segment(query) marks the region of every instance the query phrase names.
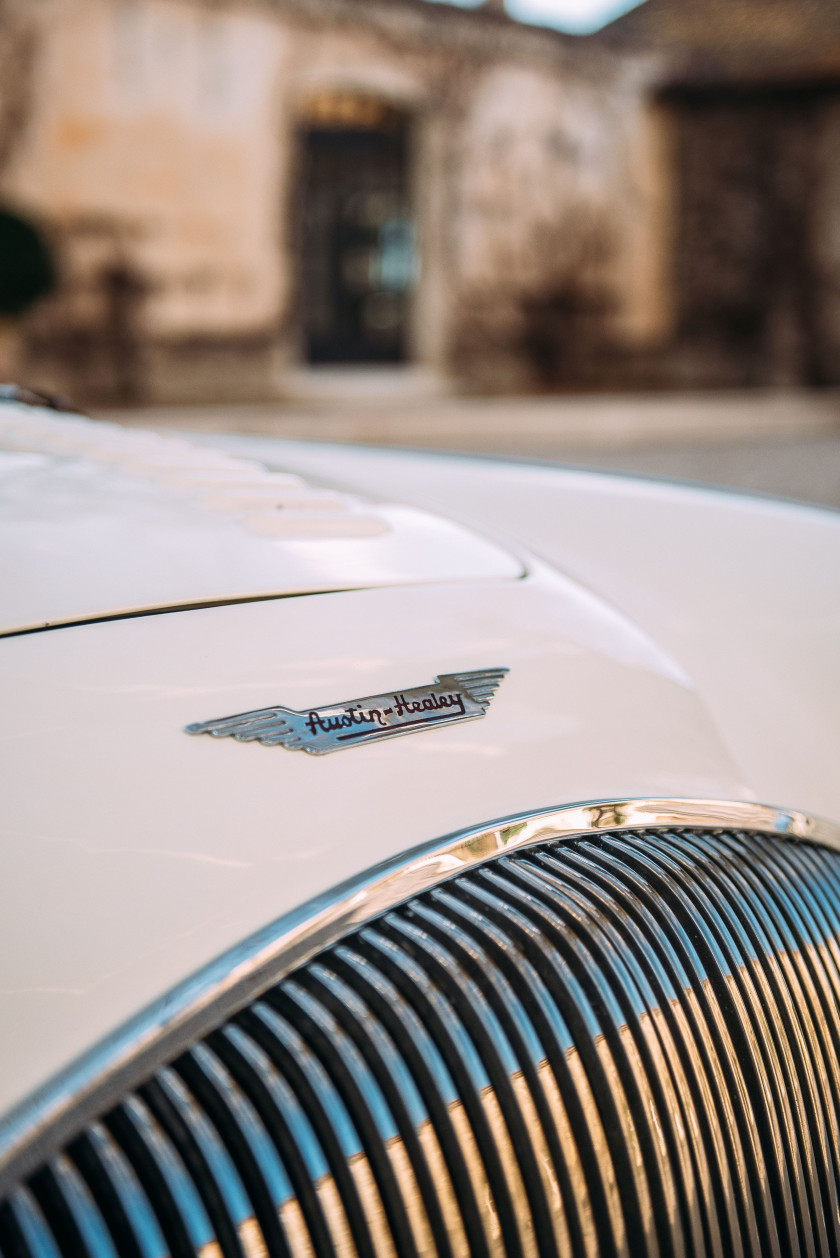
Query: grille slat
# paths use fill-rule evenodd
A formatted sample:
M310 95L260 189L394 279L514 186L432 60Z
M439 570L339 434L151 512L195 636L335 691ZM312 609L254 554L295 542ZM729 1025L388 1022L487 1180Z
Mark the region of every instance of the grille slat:
M760 1005L737 923L733 934L726 919L726 905L708 881L703 889L686 872L685 864L678 859L674 841L669 841L667 849L653 839L650 845L650 858L669 878L674 909L683 919L686 929L695 929L700 943L701 973L717 997L711 1012L717 1025L733 1035L726 1045L736 1085L744 1098L747 1126L758 1133L755 1161L766 1166L772 1178L764 1199L769 1219L783 1231L779 1238L783 1253L798 1253L799 1222L795 1208L802 1200L803 1180L799 1150L790 1142L791 1116L778 1059Z
M392 928L387 934L377 928L363 931L362 939L401 995L427 1029L454 1085L454 1096L449 1111L460 1120L457 1137L472 1156L474 1180L481 1186L478 1194L490 1207L486 1221L491 1226L490 1245L496 1247L500 1233L503 1251L513 1258L523 1258L522 1238L506 1174L507 1133L496 1119L495 1105L489 1115L483 1102L491 1097L489 1082L474 1042L470 1039L458 1010L450 1004L444 992L436 985L428 968L418 962L410 945L393 927L394 915L390 915Z
M517 887L525 888L539 905L541 925L559 958L560 969L573 973L599 1024L591 1046L599 1057L624 1130L629 1154L637 1165L632 1169L637 1188L636 1201L641 1219L647 1224L646 1244L653 1250L652 1221L661 1220L658 1240L666 1253L683 1254L685 1232L679 1214L676 1165L672 1167L666 1137L670 1113L662 1098L661 1075L651 1062L645 1067L645 1036L641 1021L647 1012L620 956L612 954L603 924L597 939L578 925L583 913L580 900L556 882L536 862L515 866L503 861L503 871Z
M823 1202L827 1207L823 1216L826 1227L831 1230L833 1247L840 1245L840 1212L838 1208L837 1189L840 1178L840 1148L836 1099L840 1094L840 1064L836 1052L839 1008L834 999L825 999L826 989L813 963L814 936L809 918L807 886L799 887L797 901L792 900L775 874L775 862L769 858L761 869L745 868L737 871L738 883L755 904L755 910L767 935L772 935L775 954L776 1008L784 1007L791 1030L790 1041L799 1058L798 1079L807 1076L813 1113L808 1133L813 1140L814 1128L819 1133L821 1157L817 1163ZM737 860L740 854L737 845L726 843L721 846Z
M288 1176L300 1214L299 1244L304 1250L308 1246L318 1257L333 1258L335 1251L332 1232L316 1188L317 1182L327 1169L310 1128L289 1094L288 1087L273 1068L270 1061L238 1026L208 1038L214 1049L262 1119ZM280 1210L282 1199L274 1204Z
M14 1196L12 1200L0 1203L0 1253L6 1258L28 1258L29 1253L34 1252L34 1246L27 1245L26 1239L18 1218L19 1200L22 1194L19 1190Z
M292 1258L291 1250L280 1222L275 1203L291 1196L291 1186L271 1147L270 1140L257 1115L219 1062L205 1046L199 1046L194 1051L181 1057L174 1065L214 1126L236 1168L253 1208L256 1223L267 1250L279 1258Z
M483 1076L481 1082L474 1076L472 1090L460 1087L458 1077L453 1073L454 1081L465 1101L479 1150L488 1150L493 1141L499 1157L484 1159L499 1209L503 1236L507 1225L525 1254L532 1251L532 1231L540 1228L546 1255L552 1254L553 1230L533 1148L525 1129L524 1115L512 1087L512 1077L521 1067L501 1027L483 997L477 984L452 950L442 944L424 905L411 906L405 915L387 917L385 928L427 973L459 1021L474 1050ZM503 1182L508 1195L502 1206L499 1184ZM522 1211L527 1198L530 1214ZM516 1252L507 1240L507 1253Z
M796 1231L789 1240L793 1247L798 1236L808 1241L808 1220L817 1234L815 1252L826 1252L825 1211L831 1208L833 1192L826 1196L824 1175L821 1182L819 1160L814 1144L825 1150L825 1118L817 1099L817 1087L810 1058L802 1042L803 1027L795 1012L794 1000L806 1023L812 1026L802 994L792 973L785 980L780 973L776 942L763 930L761 898L749 892L737 868L728 869L725 881L715 872L716 860L709 861L711 889L720 893L721 918L745 958L760 957L756 963L749 959L743 969L743 992L754 1012L756 1040L765 1050L764 1059L774 1090L789 1158L789 1171L799 1192L792 1196L798 1210ZM674 845L690 861L697 859L697 845L682 838ZM743 894L735 913L726 895L726 880Z
M237 1217L248 1217L248 1213L237 1209L232 1199L243 1195L239 1178L232 1164L213 1147L218 1138L207 1120L202 1118L183 1088L179 1089L172 1079L170 1071L162 1070L159 1075L140 1088L139 1093L182 1161L186 1172L195 1185L205 1210L214 1237L219 1245L223 1258L245 1258L233 1219Z
M5 1217L0 1217L0 1244L5 1255L26 1258L62 1258L58 1245L33 1195L24 1187L16 1190L3 1213Z
M675 1220L671 1235L678 1241L685 1232L695 1251L719 1252L715 1228L712 1245L700 1213L703 1197L698 1180L705 1178L703 1150L694 1142L691 1119L692 1107L685 1105L686 1091L673 1042L636 951L623 947L610 916L610 904L584 877L577 878L573 894L563 887L562 869L546 855L536 861L539 877L545 881L544 901L556 904L563 933L576 935L576 919L597 913L602 923L601 940L593 946L591 970L593 976L603 976L600 986L615 996L617 1008L612 1012L611 1025L627 1029L618 1038L624 1050L629 1093L634 1096L633 1107L639 1117L646 1106L655 1106L660 1141L650 1146L646 1155L657 1179L661 1181L659 1209Z
M772 1211L772 1200L750 1098L739 1064L739 1051L732 1037L741 1033L724 1012L733 1006L724 988L719 992L723 1006L712 991L709 973L725 973L716 966L713 944L701 919L694 923L690 914L684 918L674 910L681 905L681 892L673 866L659 867L647 853L637 854L632 844L623 844L619 853L636 875L633 891L646 906L645 950L658 956L664 968L673 960L680 966L675 975L674 999L682 1006L692 1028L686 1051L714 1082L718 1103L711 1121L723 1116L724 1122L720 1129L730 1153L736 1202L741 1208L742 1240L746 1240L744 1229L755 1242L752 1208L755 1200ZM773 1215L757 1219L760 1248L772 1253L779 1252ZM608 866L613 849L599 854L602 865ZM670 911L662 913L663 903Z
M538 953L528 956L531 925L519 909L505 902L478 881L469 885L452 883L452 894L465 897L494 927L513 966L512 979L529 999L529 1015L537 1033L543 1054L537 1067L545 1093L553 1099L552 1111L572 1194L580 1221L580 1240L587 1252L625 1253L627 1249L623 1214L607 1139L590 1084L577 1055L570 1057L567 1052L574 1039L541 973Z
M433 905L418 904L412 907L418 926L444 946L481 997L473 1003L471 1033L475 1039L477 1030L483 1041L482 1057L500 1101L503 1116L514 1145L537 1235L541 1238L541 1251L547 1255L569 1250L566 1210L562 1210L560 1187L556 1176L557 1158L550 1155L549 1142L553 1127L534 1063L538 1059L536 1038L532 1031L526 1040L530 1022L512 987L469 931L454 923L436 898ZM511 1070L494 1050L494 1040L505 1043L511 1058ZM449 981L450 999L455 998L455 977Z
M2 1258L264 1258L671 1258L840 1257L840 854L763 833L680 828L608 833L548 843L486 861L363 925L290 974L83 1128L0 1204Z
M356 992L332 970L317 964L300 977L306 988L322 1002L350 1038L382 1090L417 1185L433 1245L441 1258L452 1258L452 1247L443 1204L448 1204L447 1214L451 1221L453 1212L452 1191L437 1145L428 1155L418 1134L418 1129L427 1116L412 1076L390 1037L369 1006L363 1003Z
M694 1155L708 1254L740 1255L742 1230L755 1238L756 1226L750 1202L740 1202L733 1186L743 1157L739 1144L731 1149L725 1137L735 1133L730 1097L722 1081L716 1054L708 1046L708 1029L692 1008L685 1008L678 995L689 988L689 977L681 963L676 943L660 937L659 946L634 947L641 931L656 935L658 924L639 899L627 894L626 886L614 875L608 863L599 864L596 853L568 852L566 857L573 865L582 887L592 888L592 895L601 895L600 907L610 918L620 947L627 953L633 952L649 986L649 999L670 1038L674 1074L679 1078L686 1138Z
M145 1195L127 1163L100 1123L93 1125L69 1146L68 1152L96 1202L113 1238L118 1253L128 1258L152 1258L166 1250L155 1216Z
M105 1117L104 1122L110 1134L129 1162L152 1206L172 1258L186 1258L208 1241L212 1235L195 1186L190 1180L145 1105L135 1096Z
M240 1015L241 1023L287 1081L303 1111L326 1162L327 1173L323 1180L337 1195L358 1258L373 1258L375 1252L371 1226L374 1221L361 1202L358 1168L365 1159L361 1144L350 1119L321 1062L293 1028L269 1008L258 1002L253 1010Z
M584 1169L586 1153L575 1139L571 1119L547 1060L551 1050L545 1046L555 1043L543 1009L552 1007L539 978L504 927L489 915L498 902L484 900L484 916L458 894L464 888L435 892L431 899L445 909L454 929L462 931L474 942L481 939L486 949L487 965L476 967L475 980L484 988L488 1001L500 1001L499 1015L512 1042L518 1040L517 1053L536 1110L556 1178L560 1198L555 1203L555 1229L561 1229L565 1244L557 1244L561 1251L596 1253L596 1239L589 1181ZM593 1156L588 1164L594 1173L598 1166Z
M406 1191L412 1200L418 1194L413 1175L402 1191L398 1185L396 1173L388 1155L388 1144L396 1133L394 1122L375 1075L370 1074L351 1039L310 994L294 982L286 982L281 989L267 994L266 1001L292 1024L299 1035L319 1056L358 1136L360 1146L366 1158L397 1250L411 1258L416 1258L417 1249L406 1209Z
M608 1034L609 1025L604 1023L581 981L579 969L568 962L573 950L567 946L558 952L556 942L569 943L556 933L553 915L528 884L527 871L517 864L515 873L526 875L520 883L511 878L502 861L502 869L489 868L479 871L479 878L487 883L511 909L517 908L527 924L521 940L531 961L540 973L552 1001L567 1028L566 1038L556 1046L568 1058L574 1055L578 1068L572 1087L578 1087L581 1075L587 1080L589 1101L584 1121L605 1134L599 1141L598 1158L605 1176L615 1184L620 1204L615 1212L622 1217L621 1247L627 1246L631 1254L658 1251L648 1186L638 1131L631 1117L630 1106Z
M61 1251L74 1253L84 1258L95 1254L97 1240L103 1244L103 1258L111 1258L113 1250L98 1218L93 1217L92 1203L82 1197L78 1186L67 1172L64 1158L58 1157L32 1177L30 1186L46 1223Z
M351 947L336 948L334 959L340 974L353 984L388 1031L403 1057L429 1115L419 1130L431 1130L441 1153L454 1193L455 1208L463 1221L463 1231L469 1238L470 1251L477 1258L489 1258L489 1249L479 1202L485 1199L486 1186L481 1171L476 1175L477 1159L471 1142L459 1140L447 1100L455 1095L454 1085L438 1052L423 1023L369 957Z

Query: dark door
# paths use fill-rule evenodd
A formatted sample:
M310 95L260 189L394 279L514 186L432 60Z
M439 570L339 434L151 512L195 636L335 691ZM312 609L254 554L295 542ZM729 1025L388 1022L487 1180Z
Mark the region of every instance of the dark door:
M303 132L304 172L300 282L300 301L306 356L313 363L381 363L402 361L406 356L406 329L410 294L415 274L413 228L409 211L407 181L407 137L404 119L387 112L381 127L310 127Z
M733 384L821 384L838 375L823 316L825 278L820 264L817 234L823 198L821 143L826 105L834 93L806 88L789 90L688 90L673 93L676 139L678 209L676 271L681 341L728 367Z

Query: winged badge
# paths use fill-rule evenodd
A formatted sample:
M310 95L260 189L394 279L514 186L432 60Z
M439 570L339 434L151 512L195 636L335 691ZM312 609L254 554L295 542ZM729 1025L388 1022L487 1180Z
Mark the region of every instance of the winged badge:
M187 734L208 734L214 738L231 737L241 742L251 741L319 755L383 738L418 732L423 729L475 719L484 716L497 689L507 672L507 667L441 675L429 686L398 692L390 692L300 712L283 706L270 707L186 726Z

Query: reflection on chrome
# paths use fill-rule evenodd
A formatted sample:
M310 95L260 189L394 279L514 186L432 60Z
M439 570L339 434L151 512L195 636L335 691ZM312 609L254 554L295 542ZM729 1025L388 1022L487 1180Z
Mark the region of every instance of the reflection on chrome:
M0 1209L0 1250L13 1254L108 1252L327 1255L748 1255L840 1252L840 858L835 837L825 824L744 804L603 802L513 820L436 845L314 909L275 943L275 970L197 1032L111 1075L113 1091L63 1114L7 1171L8 1196Z

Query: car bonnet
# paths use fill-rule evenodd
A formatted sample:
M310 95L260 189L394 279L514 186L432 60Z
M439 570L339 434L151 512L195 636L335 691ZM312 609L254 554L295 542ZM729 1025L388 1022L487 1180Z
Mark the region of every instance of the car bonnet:
M257 461L234 457L182 439L8 403L0 407L0 634L158 610L351 589L520 577L522 562L488 540L444 518L415 508L324 490L297 476L270 471Z

